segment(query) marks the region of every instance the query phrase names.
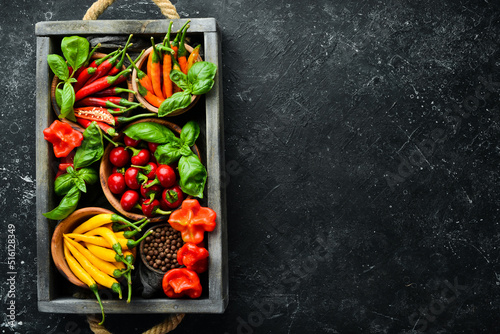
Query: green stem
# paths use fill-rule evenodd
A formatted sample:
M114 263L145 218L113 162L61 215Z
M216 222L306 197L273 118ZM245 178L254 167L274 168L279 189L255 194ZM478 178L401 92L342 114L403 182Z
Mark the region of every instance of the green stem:
M99 295L97 286L98 285L94 284L89 287L90 289L95 295L101 309L102 315L102 319L99 325L101 325L104 323L105 319L105 315L104 310L101 299Z

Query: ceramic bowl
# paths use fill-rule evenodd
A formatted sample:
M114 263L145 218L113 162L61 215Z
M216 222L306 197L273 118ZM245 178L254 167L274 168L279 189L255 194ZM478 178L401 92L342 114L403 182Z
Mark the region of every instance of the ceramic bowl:
M55 94L57 85L60 81L58 77L54 75L51 85L51 93L50 91L52 109L58 117L60 114L60 109L56 101ZM74 128L83 132L84 129L77 123L71 121L66 119L60 120L69 124ZM120 97L127 98L130 102L134 101L134 93L129 93L127 94L121 94L123 95ZM102 58L107 55L103 53L97 53L97 52L92 55L92 59L97 59ZM123 83L119 86L125 86L129 89L132 90L131 80L130 79L125 82L127 83ZM122 70L127 69L123 65Z
M110 143L106 148L103 155L100 166L100 181L102 189L107 199L114 209L127 218L137 221L146 217L138 210L133 212L125 211L120 204L121 195L115 195L109 190L108 183L108 179L112 172L113 166L108 159L110 152L115 146ZM178 125L158 118L148 118L137 121L126 126L125 129L131 125L143 122L153 122L161 124L165 126L175 133L178 137L180 135L181 129ZM156 223L166 220L169 216L157 216L150 218L150 221ZM194 145L191 150L201 159L200 151L196 145ZM124 134L122 133L113 139L116 142L122 142Z
M132 88L136 93L135 95L137 100L150 112L158 113L158 108L150 104L138 91L138 86L136 81L137 77L137 71L135 68L132 73L132 77L131 82ZM148 48L137 62L136 64L138 68L145 72L146 72L146 65L148 56L152 52L153 47ZM165 116L166 117L171 117L179 115L184 113L190 109L196 104L200 97L199 95L197 96L193 95L191 100L191 104L186 108L175 111ZM192 47L186 44L185 43L186 50L190 53L194 50ZM202 61L201 56L198 56L198 61Z
M84 288L88 288L88 286L76 277L69 268L64 256L63 241L63 234L70 233L78 226L95 215L103 213L113 213L112 211L97 207L87 207L75 211L57 225L53 234L51 244L51 250L52 258L58 271L72 283L77 286Z
M159 275L163 275L166 271L162 271L161 269L152 267L146 257L148 256L144 250L146 244L146 240L142 240L139 246L139 252L142 262L147 269ZM180 236L180 232L174 231L176 230L171 229L170 224L166 223L162 223L152 227L148 229L148 231L153 230L153 231L157 229L158 228L162 229L166 227L170 227L169 228ZM162 247L158 246L157 251L161 252L160 248ZM181 266L177 264L176 264L173 265L177 268ZM180 250L180 247L178 247L175 251L176 254L179 248ZM184 243L182 241L181 243L181 248ZM174 268L168 268L167 271L172 269ZM153 232L152 237L154 237L155 233L154 234Z

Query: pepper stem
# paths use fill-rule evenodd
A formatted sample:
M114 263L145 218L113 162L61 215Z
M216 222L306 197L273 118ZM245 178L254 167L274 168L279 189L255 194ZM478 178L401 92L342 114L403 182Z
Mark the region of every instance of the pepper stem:
M135 230L136 231L125 231L123 235L126 239L129 239L136 235L139 231ZM143 224L139 226L140 229L144 228L150 221L148 220L146 220ZM142 238L142 236L140 240L144 239Z
M129 117L125 117L121 116L117 117L118 123L125 123L133 121L137 119L151 117L157 116L157 114L155 113L143 113L145 114L140 114Z
M135 229L139 231L141 230L135 225L126 219L116 214L112 214L111 217L111 221L115 223L122 223Z
M104 310L101 299L98 292L97 285L95 284L91 286L90 285L90 289L95 295L101 309L102 317L102 321L98 324L101 325L104 323L105 319L105 315Z

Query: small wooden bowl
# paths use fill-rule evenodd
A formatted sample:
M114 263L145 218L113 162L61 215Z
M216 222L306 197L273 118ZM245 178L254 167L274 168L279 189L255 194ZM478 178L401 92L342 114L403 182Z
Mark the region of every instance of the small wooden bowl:
M146 258L146 253L145 255L144 250L145 240L142 240L139 246L139 251L140 257L144 265L147 269L160 275L166 274L162 270L158 269L156 269L150 265ZM151 227L144 233L146 233L151 230L155 230L157 228L161 228L165 226L170 226L170 224L168 223L163 223ZM181 243L184 244L184 242Z
M146 217L142 213L130 212L123 209L120 203L121 195L115 195L109 190L108 183L108 179L111 174L113 167L108 158L111 150L115 147L110 143L106 148L103 155L100 166L100 181L102 189L107 199L114 209L118 211L122 215L132 220L137 221ZM164 125L171 130L179 137L182 128L175 124L162 119L154 118L146 118L132 123L126 126L125 129L134 124L145 122L153 122ZM154 223L160 222L166 220L169 216L158 216L150 218L150 221ZM201 162L201 156L198 148L195 144L192 148L192 150L198 157ZM120 132L120 135L114 138L115 143L123 141L124 134Z
M158 108L150 104L138 91L138 86L136 81L137 77L137 71L135 68L132 73L132 77L131 82L132 88L136 93L135 95L137 100L148 110L151 112L158 113ZM186 108L175 111L165 116L166 117L171 117L179 115L184 113L190 109L196 104L200 97L199 95L193 95L191 101L190 105ZM147 58L154 48L150 47L144 53L138 61L137 60L136 66L143 71L146 72ZM186 50L190 53L193 51L192 47L186 44L185 43ZM198 61L202 61L201 56L198 56Z
M51 85L51 102L53 110L58 117L60 114L60 109L57 103L55 96L56 88L60 81L58 77L54 75ZM63 122L70 124L73 128L82 132L85 130L79 124L66 119L59 119ZM105 57L107 54L97 52L92 55L91 59L97 59ZM130 102L134 101L134 93L128 93L127 98ZM128 89L132 90L133 89L130 78L126 82ZM124 66L122 66L122 70L125 70L127 68Z
M113 213L112 211L97 207L87 207L75 211L57 225L53 234L51 244L51 252L53 260L60 273L76 286L88 289L88 286L76 277L70 269L65 259L63 245L64 247L63 234L70 233L78 226L95 215L103 213Z

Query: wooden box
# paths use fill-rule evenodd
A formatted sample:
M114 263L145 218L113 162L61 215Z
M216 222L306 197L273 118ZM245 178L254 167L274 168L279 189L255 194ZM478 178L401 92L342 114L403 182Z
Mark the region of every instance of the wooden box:
M167 31L170 20L139 21L135 20L99 20L89 21L40 22L36 24L37 52L36 152L36 175L37 187L36 192L37 232L38 307L41 312L89 314L101 312L95 298L74 298L75 288L61 276L53 264L50 252L51 237L57 222L45 218L42 214L56 207L60 199L53 194L53 182L57 166L49 143L44 140L42 131L49 126L56 117L51 107L50 94L50 85L53 75L47 63L47 54L59 53L60 41L65 36L129 36L153 36L160 42ZM143 300L140 296L134 296L130 305L126 301L110 298L103 301L105 313L223 313L228 302L227 232L226 227L225 190L223 182L224 167L222 81L221 71L220 34L215 19L191 19L188 35L197 40L202 46L204 60L214 63L219 67L212 90L201 99L195 108L180 116L165 118L169 121L182 125L189 119L197 119L202 129L197 145L201 148L203 161L207 167L208 177L206 188L206 197L201 203L215 209L217 216L217 228L207 236L207 246L210 252L208 278L204 286L205 293L198 299L170 299L161 297ZM173 20L172 33L176 33L187 20ZM98 206L90 200L89 206Z

